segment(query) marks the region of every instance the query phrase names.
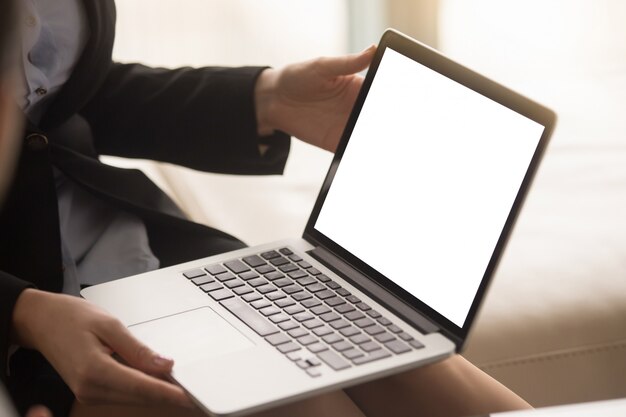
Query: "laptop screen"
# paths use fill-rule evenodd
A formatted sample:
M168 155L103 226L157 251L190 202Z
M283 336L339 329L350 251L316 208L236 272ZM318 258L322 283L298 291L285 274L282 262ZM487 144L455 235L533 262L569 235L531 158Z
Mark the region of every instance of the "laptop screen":
M463 326L543 133L544 126L417 62L390 48L386 48L314 225L314 229L459 327Z

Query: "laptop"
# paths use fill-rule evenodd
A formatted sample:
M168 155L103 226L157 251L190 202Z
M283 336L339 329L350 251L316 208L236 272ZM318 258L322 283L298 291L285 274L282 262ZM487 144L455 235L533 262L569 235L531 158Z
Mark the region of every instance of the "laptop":
M121 319L134 335L158 352L176 359L171 379L182 386L202 409L215 416L241 415L425 365L461 351L554 126L556 117L550 110L466 68L429 47L389 29L383 35L302 237L230 252L86 288L81 295Z

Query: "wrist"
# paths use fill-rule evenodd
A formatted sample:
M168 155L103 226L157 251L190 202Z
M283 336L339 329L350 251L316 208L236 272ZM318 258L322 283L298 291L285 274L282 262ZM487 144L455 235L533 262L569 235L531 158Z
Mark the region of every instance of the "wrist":
M21 293L16 302L13 312L12 319L11 338L13 343L26 348L37 349L36 343L37 337L37 323L41 321L40 314L46 300L53 295L40 290L29 288Z
M255 108L257 124L257 132L259 136L267 136L273 134L277 127L274 125L272 116L275 105L276 97L277 74L277 70L269 68L262 71L257 80L254 93L255 99Z

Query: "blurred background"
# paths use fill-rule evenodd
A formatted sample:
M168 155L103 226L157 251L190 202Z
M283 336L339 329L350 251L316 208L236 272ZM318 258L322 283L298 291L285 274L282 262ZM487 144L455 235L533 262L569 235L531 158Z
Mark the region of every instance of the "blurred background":
M626 116L626 2L615 0L336 0L297 1L277 0L118 0L118 35L114 53L116 60L169 67L216 65L263 65L278 66L323 55L337 55L358 51L377 42L385 27L394 27L441 51L468 66L554 109L560 118L557 129L505 255L466 356L536 405L543 405L626 396ZM123 166L141 166L197 221L221 228L252 245L301 234L332 156L295 140L284 176L240 177L202 173L163 164L107 158L108 162Z

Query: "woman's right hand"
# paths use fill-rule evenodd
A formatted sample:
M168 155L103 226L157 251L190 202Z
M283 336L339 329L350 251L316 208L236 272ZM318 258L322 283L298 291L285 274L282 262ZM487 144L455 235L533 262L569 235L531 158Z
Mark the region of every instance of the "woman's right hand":
M80 298L30 289L25 289L18 299L13 314L12 338L17 345L37 350L43 354L59 373L71 389L79 402L87 404L117 404L144 405L167 404L191 407L191 401L180 387L158 378L169 373L173 366L173 361L154 352L135 338L122 323L95 306ZM125 365L114 359L113 354L122 359Z

